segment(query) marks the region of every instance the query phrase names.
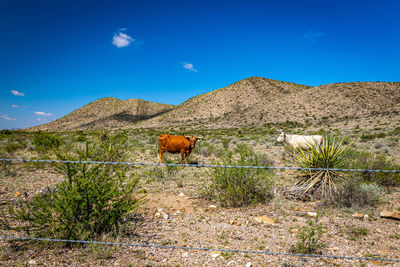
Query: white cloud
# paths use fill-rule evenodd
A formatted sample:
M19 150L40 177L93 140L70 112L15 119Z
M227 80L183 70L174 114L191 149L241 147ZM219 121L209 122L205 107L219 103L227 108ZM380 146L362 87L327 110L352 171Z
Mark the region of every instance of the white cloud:
M33 112L37 115L42 116L50 116L53 114L51 113L47 113L40 111L37 111Z
M124 31L128 29L126 28L120 28L117 33L113 35L113 40L112 44L119 48L128 46L133 42L135 41L132 37L120 31Z
M317 32L309 31L308 33L304 34L303 35L303 39L309 40L309 41L313 43L317 41L317 39L322 37L326 36L326 33L322 32Z
M22 92L20 92L16 90L11 90L11 93L16 96L24 96L26 95Z
M182 63L183 68L187 69L194 72L199 72L194 68L193 64L189 63Z
M16 105L14 104L10 106L13 108L19 108L19 105Z
M16 120L15 118L11 118L7 115L6 114L4 115L0 115L0 119L1 118L5 120L11 121Z

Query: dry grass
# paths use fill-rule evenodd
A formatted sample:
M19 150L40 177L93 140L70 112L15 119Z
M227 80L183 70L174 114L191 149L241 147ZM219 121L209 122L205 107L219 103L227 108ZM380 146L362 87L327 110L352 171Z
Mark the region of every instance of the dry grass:
M148 193L138 223L125 225L121 235L105 237L107 241L113 241L199 247L222 248L287 252L297 240L297 232L307 225L307 211L318 211L323 213L320 222L324 231L321 240L327 245L322 249L323 254L336 255L374 256L394 258L398 257L400 249L397 243L398 222L379 218L379 211L384 209L393 210L400 210L400 190L396 188L386 196L388 200L376 207L350 208L335 208L319 206L319 202L305 202L286 199L282 192L292 184L294 173L276 171L276 179L273 191L276 198L265 204L241 208L221 207L218 202L211 202L198 197L202 186L209 181L209 170L193 168L157 168L158 173L154 167L134 167L129 171L142 173L141 183ZM125 266L159 265L166 266L192 266L199 265L226 266L230 261L235 261L234 266L242 266L250 262L255 266L264 264L274 266L279 266L290 263L305 266L319 265L324 266L328 265L353 266L359 262L351 261L333 260L329 262L323 259L308 259L304 262L298 258L274 257L259 255L235 253L225 253L214 260L209 252L118 247L114 249L104 249L98 246L65 248L59 245L44 246L39 244L19 242L0 242L0 265L22 265L32 260L39 264L50 266L70 265L75 266L89 264L100 266L120 265ZM267 156L273 165L287 165L287 155L283 147L274 143L279 129L258 129L199 131L193 133L201 133L205 138L198 144L189 158L189 162L213 163L225 148L232 149L241 144L251 144L256 151ZM1 198L13 200L30 196L46 186L56 183L61 177L46 164L11 164L1 171ZM157 162L156 136L161 132L150 130L135 130L125 132L130 143L128 161ZM29 148L29 140L33 135L25 134L27 148L19 149L13 152L15 157L44 157L33 150ZM75 133L60 133L64 141L63 150L78 144ZM264 215L269 216L276 220L272 227L257 223L255 217ZM352 218L352 212L362 212L370 215L368 220L360 220ZM369 235L359 235L356 239L348 237L355 229L361 229ZM169 215L169 219L153 216L160 207ZM369 143L355 137L355 146L361 148ZM165 160L175 163L180 161L176 155L168 154ZM98 138L98 134L87 132L87 138ZM198 154L200 148L207 148L210 153ZM389 136L379 140L384 144L389 140ZM223 143L223 138L230 138L229 145ZM218 206L216 210L209 208L210 203ZM2 139L0 148L7 143L7 139ZM108 133L112 136L118 133Z

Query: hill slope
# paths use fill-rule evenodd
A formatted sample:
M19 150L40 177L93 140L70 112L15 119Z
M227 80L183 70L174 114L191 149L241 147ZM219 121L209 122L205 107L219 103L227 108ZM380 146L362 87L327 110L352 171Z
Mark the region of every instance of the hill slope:
M243 115L254 109L256 104L261 103L267 104L280 99L284 98L289 94L302 92L313 87L291 83L256 77L251 77L237 82L226 87L197 96L190 99L178 106L173 110L167 113L144 122L139 123L134 127L160 127L186 124L190 125L195 124L202 124L206 127L228 127L244 125L248 125L249 120L239 120ZM253 111L258 112L259 107Z
M226 87L196 96L177 106L154 103L137 99L131 99L123 101L113 98L102 98L83 107L58 120L46 124L31 128L31 130L50 130L55 131L80 129L151 128L226 128L250 126L255 127L273 123L279 124L292 123L318 127L334 126L339 127L350 126L373 127L373 122L388 123L394 126L400 119L400 82L364 82L336 83L314 87L257 77L251 77L232 84Z
M360 123L375 119L379 117L394 122L400 118L400 83L378 82L367 82L337 83L313 87L256 77L252 77L237 82L231 85L190 99L169 112L145 121L140 122L131 127L163 127L188 126L208 128L225 128L251 126L260 126L270 123L279 123L292 122L313 125L329 124Z
M55 121L34 127L27 130L36 130L65 131L78 129L83 130L111 128L119 128L139 121L148 119L161 114L173 108L173 105L155 103L137 99L120 100L112 97L106 97L92 102Z

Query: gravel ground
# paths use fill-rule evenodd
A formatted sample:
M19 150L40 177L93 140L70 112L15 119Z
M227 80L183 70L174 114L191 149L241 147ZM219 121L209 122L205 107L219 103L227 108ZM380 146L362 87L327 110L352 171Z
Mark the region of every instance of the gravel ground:
M322 254L327 255L388 258L400 259L400 221L379 218L379 210L400 210L400 187L394 190L382 206L365 210L355 210L319 208L318 202L304 202L285 199L279 192L269 203L247 208L225 208L196 196L203 181L195 179L203 176L205 172L198 173L196 168L187 172L181 171L174 177L158 181L147 181L143 185L149 191L140 214L140 219L124 228L124 236L117 237L105 237L103 241L224 249L266 251L286 253L290 251L291 246L296 243L299 231L303 226L307 226L307 220L312 219L306 212L323 212L320 222L324 230L322 240L326 245L322 250ZM202 251L175 249L145 248L118 246L113 247L97 245L66 247L60 244L46 245L23 241L2 241L0 247L0 265L7 266L40 265L45 266L234 266L371 266L379 265L396 266L396 263L385 263L370 261L326 259L322 258L301 258L294 256L271 256L262 254ZM14 200L19 198L28 197L47 185L55 183L60 179L60 175L46 168L30 168L9 168L1 173L0 199ZM266 216L273 219L273 224L258 223L255 219L260 216ZM368 219L356 219L351 216L355 212L369 213ZM354 229L364 229L365 235L354 235ZM16 235L22 234L1 232L1 234Z

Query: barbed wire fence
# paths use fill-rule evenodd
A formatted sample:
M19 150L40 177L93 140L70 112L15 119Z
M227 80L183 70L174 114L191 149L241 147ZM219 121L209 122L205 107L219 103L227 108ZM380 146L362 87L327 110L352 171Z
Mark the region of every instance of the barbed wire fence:
M144 244L140 244L117 242L111 242L79 240L55 239L43 238L27 237L5 236L0 236L1 239L23 240L30 241L62 242L67 243L92 244L106 245L123 246L145 248L173 249L177 249L195 251L204 251L213 252L217 251L229 253L239 253L256 254L260 254L274 256L295 256L299 257L320 258L326 258L348 260L361 260L381 262L399 262L400 264L400 259L380 258L349 256L326 255L316 254L306 254L290 253L280 252L262 251L231 249L219 249L196 247L174 246L166 245Z
M57 160L30 159L14 159L0 158L0 161L11 162L25 162L48 163L61 163L84 164L94 164L115 165L138 166L168 166L185 167L208 168L237 168L260 169L283 170L299 170L322 171L330 171L353 172L363 172L380 173L378 172L387 173L400 173L400 170L392 170L370 169L353 169L331 168L310 168L279 166L251 166L229 165L220 165L198 164L187 164L159 163L130 162L114 162L92 161L79 161Z
M195 251L206 251L213 252L217 251L229 253L236 253L259 254L273 256L290 256L316 258L325 258L347 260L359 260L379 262L387 262L400 263L400 259L350 256L327 255L317 254L304 254L279 252L246 250L232 249L220 249L197 247L174 246L166 245L132 243L116 242L108 242L85 240L76 240L28 237L0 235L0 239L7 240L37 241L56 242L87 244L91 244L132 247L166 249L177 249ZM206 168L236 168L259 169L282 170L297 170L320 171L360 172L367 173L400 173L400 170L363 169L320 168L308 168L280 166L248 166L226 165L192 164L153 163L135 162L113 162L91 161L79 161L57 160L31 159L22 159L0 158L0 162L12 162L21 163L25 162L48 163L91 164L115 165L136 166L166 166L183 167Z

